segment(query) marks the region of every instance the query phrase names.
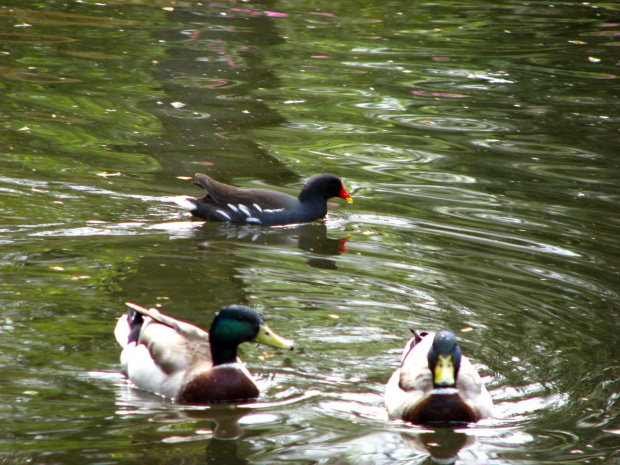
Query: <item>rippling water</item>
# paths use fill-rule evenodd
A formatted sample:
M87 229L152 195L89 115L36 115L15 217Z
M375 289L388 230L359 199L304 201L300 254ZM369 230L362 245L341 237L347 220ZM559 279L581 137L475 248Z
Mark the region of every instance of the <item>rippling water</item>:
M616 464L620 459L619 280L620 216L617 66L618 8L611 3L361 2L172 2L6 1L0 7L1 234L0 239L0 456L6 463L221 463L362 464L393 463ZM178 405L132 387L119 372L119 351L111 331L127 300L161 307L163 311L206 328L220 307L237 301L259 308L276 332L296 340L303 349L288 354L244 346L242 357L258 379L263 396L253 404L204 408ZM397 364L410 329L452 329L483 377L497 407L497 417L458 431L430 430L388 421L382 398L384 385ZM356 203L333 202L325 223L269 228L191 222L169 196L200 193L189 181L195 172L207 172L224 182L296 192L310 175L329 171L343 178Z

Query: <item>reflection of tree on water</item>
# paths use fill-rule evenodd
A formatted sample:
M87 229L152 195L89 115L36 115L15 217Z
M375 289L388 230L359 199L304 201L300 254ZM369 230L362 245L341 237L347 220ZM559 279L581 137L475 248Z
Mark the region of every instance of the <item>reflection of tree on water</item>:
M264 63L261 51L268 45L275 45L283 42L276 29L274 22L264 11L273 8L272 2L267 0L259 3L197 3L192 10L176 9L168 13L168 19L179 26L173 29L157 30L156 37L167 44L168 58L153 66L153 73L165 90L166 98L144 103L148 110L159 117L167 129L169 134L147 140L145 150L160 157L167 169L177 174L192 174L213 165L212 172L217 171L218 180L229 182L233 179L230 175L283 182L296 182L299 178L278 160L269 155L243 134L249 130L282 122L284 118L251 94L257 89L278 86L278 79Z

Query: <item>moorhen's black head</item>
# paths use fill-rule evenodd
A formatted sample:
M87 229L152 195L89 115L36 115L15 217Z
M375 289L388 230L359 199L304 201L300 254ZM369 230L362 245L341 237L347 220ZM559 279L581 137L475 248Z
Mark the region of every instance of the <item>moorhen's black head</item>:
M314 176L308 180L302 189L299 195L299 200L302 201L318 198L326 200L333 197L339 197L345 200L349 203L353 201L351 197L344 187L342 180L336 176L329 174L320 174Z

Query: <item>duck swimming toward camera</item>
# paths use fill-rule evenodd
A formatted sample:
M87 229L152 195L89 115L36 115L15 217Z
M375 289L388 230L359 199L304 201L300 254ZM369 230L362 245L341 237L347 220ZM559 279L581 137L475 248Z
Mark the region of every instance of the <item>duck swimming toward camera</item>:
M390 418L403 420L411 423L425 425L444 425L469 423L493 416L493 405L492 400L478 373L469 360L462 354L454 334L446 329L435 333L418 333L413 330L414 336L406 343L401 359L401 365L390 378L385 389L385 404Z

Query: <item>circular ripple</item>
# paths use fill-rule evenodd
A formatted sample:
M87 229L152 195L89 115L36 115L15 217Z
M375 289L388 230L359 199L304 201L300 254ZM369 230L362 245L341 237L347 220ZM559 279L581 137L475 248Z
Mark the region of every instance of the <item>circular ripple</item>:
M471 118L464 118L435 115L430 117L426 116L408 115L378 115L379 119L386 121L398 126L445 132L483 132L514 131L513 127L487 120L479 120Z
M599 158L598 154L585 150L565 145L554 144L546 141L534 141L512 140L514 139L504 140L487 139L485 140L471 141L474 145L500 152L514 154L520 154L530 156L535 156L544 154L559 155L563 157L571 156L581 158Z

